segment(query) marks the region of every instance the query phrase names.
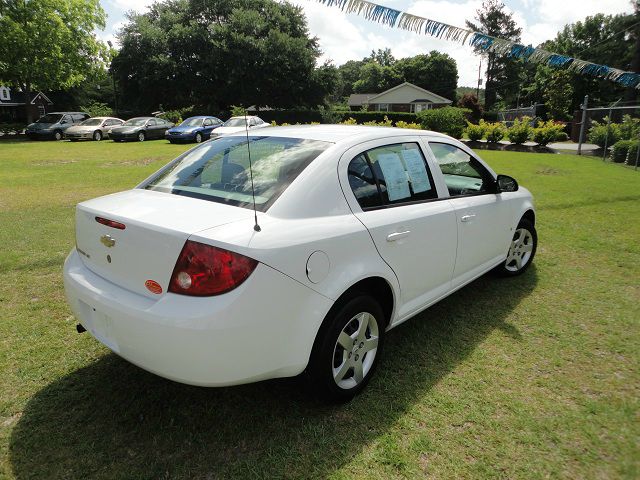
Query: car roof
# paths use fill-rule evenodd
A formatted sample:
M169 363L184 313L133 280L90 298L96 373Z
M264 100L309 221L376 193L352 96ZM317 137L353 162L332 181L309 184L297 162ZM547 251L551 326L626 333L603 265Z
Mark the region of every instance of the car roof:
M234 116L230 117L230 119L234 119L251 118L260 118L260 117L253 115L240 115L238 116Z
M271 127L257 131L253 131L252 135L263 135L304 139L315 140L337 143L344 141L356 141L360 142L377 139L381 137L388 137L412 135L427 135L432 137L451 138L443 134L427 130L406 129L391 127L365 126L360 125L324 124L320 125L302 125ZM230 135L241 135L239 133ZM245 135L244 130L241 134Z
M215 118L214 116L210 115L197 115L195 116L191 116L186 118L185 120L191 119L194 118Z
M72 111L57 111L55 112L48 112L48 114L77 114L90 115L86 112Z

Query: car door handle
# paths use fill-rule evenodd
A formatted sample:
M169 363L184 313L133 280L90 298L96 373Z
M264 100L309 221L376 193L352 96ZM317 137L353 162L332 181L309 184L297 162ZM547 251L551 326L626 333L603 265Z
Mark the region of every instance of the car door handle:
M461 221L464 222L468 222L472 220L472 219L476 217L476 215L474 214L469 214L461 216Z
M390 242L396 241L406 237L412 232L409 231L405 231L401 232L398 232L392 233L387 236L387 241Z

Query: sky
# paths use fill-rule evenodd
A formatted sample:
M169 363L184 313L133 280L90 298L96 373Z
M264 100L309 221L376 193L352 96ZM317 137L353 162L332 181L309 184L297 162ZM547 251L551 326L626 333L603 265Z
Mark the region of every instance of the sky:
M317 37L323 54L320 61L331 60L337 67L349 60L360 60L373 50L389 48L397 59L436 50L451 55L457 62L460 86L476 86L480 57L475 55L470 47L440 39L392 28L368 21L354 14L346 14L335 7L328 7L313 0L289 0L303 8L309 26L310 34ZM631 0L503 0L506 6L522 29L522 43L535 46L546 40L552 39L564 25L578 21L597 13L615 14L633 12ZM481 0L374 0L379 4L399 10L456 26L465 27L465 20L473 20L476 10L481 6ZM143 13L154 0L100 0L108 16L106 28L97 34L104 40L115 42L116 33L126 21L125 13L132 10Z

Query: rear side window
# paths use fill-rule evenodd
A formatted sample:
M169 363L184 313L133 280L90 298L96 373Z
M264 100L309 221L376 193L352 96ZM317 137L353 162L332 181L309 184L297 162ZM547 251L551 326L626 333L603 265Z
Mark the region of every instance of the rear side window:
M256 209L264 212L310 163L332 144L320 141L279 137L257 136L249 137L252 170L249 169L249 152L245 135L232 137L222 137L190 150L175 163L152 179L144 188L203 199L248 208L253 208L253 201L251 177L253 176Z
M402 143L380 147L366 151L354 158L351 162L348 169L349 183L359 204L363 209L432 199L438 196L431 176L422 153L417 143Z

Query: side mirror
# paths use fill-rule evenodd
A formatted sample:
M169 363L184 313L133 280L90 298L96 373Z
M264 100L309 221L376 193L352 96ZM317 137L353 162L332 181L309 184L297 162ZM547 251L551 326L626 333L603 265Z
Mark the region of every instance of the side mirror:
M510 176L504 175L498 175L496 181L497 193L508 192L514 192L518 190L519 186L516 180Z

